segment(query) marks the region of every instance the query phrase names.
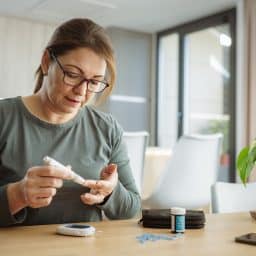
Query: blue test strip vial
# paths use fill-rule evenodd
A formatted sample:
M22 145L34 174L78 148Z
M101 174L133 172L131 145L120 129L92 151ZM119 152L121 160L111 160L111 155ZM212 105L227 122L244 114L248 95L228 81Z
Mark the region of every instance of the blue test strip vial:
M186 209L184 208L177 207L173 207L170 209L171 219L171 232L174 233L184 233L185 231L185 219Z

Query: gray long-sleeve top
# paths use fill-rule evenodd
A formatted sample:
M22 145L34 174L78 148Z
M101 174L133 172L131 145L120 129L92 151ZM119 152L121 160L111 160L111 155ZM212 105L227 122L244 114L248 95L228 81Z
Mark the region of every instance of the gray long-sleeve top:
M140 197L130 168L127 150L122 138L122 130L118 123L109 115L87 106L81 109L77 115L71 120L63 124L51 124L43 121L32 115L25 107L20 97L5 99L0 101L0 226L46 224L58 223L79 222L98 221L102 219L102 210L109 219L121 219L133 217L141 207L140 202ZM9 210L7 196L6 192L7 184L21 180L29 168L33 166L42 165L42 158L47 155L54 158L65 165L71 165L73 170L86 179L99 179L100 173L103 167L111 163L117 164L119 181L116 187L106 202L101 205L85 205L80 199L80 195L89 191L89 189L76 184L71 181L64 181L63 187L57 190L57 193L49 206L35 209L27 207L22 210L13 217Z

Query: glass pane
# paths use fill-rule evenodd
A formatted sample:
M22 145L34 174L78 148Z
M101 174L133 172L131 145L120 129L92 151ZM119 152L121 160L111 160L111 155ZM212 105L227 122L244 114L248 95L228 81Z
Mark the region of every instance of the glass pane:
M214 27L189 34L185 38L185 54L186 58L185 65L185 101L186 103L184 117L184 129L185 133L198 133L207 134L219 132L223 133L224 137L222 150L221 167L219 180L228 181L229 149L230 111L230 92L231 88L230 79L230 48L232 41L228 23L223 25Z
M175 143L177 139L178 123L177 115L178 111L178 34L172 34L161 38L159 46L159 55L158 86L159 84L158 93L158 118L157 122L158 128L158 145L162 147L172 147Z

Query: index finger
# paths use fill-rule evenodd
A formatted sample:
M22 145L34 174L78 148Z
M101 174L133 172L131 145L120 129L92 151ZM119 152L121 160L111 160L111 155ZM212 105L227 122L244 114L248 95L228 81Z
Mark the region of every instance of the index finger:
M92 189L99 190L103 188L104 188L105 185L104 182L105 184L104 180L87 180L89 179L85 180L84 184L87 188L88 187Z
M73 175L71 170L67 168L62 168L54 166L37 166L33 168L33 173L38 176L43 177L50 177L64 179L69 180L73 178Z

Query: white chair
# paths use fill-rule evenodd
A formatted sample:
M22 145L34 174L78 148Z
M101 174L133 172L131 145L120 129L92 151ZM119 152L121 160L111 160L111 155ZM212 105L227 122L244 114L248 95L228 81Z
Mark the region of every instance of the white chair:
M236 183L218 182L211 187L212 204L212 213L220 213L241 212L253 210L256 210L256 183L248 183L245 188L244 184Z
M142 199L146 198L151 194L153 190L157 180L161 177L162 173L171 157L172 153L172 152L171 148L153 147L148 147L146 148L145 157L144 172L143 187Z
M129 159L130 159L130 163L132 171L135 181L137 187L140 194L141 195L142 194L143 174L144 168L145 152L147 145L148 141L149 133L145 131L140 131L136 132L124 132L123 137L127 147Z
M211 135L185 135L180 138L173 150L172 156L167 165L157 185L149 197L142 201L143 208L159 208L182 207L191 209L205 207L210 203L210 193L211 185L216 182L222 138L222 134L215 134Z

